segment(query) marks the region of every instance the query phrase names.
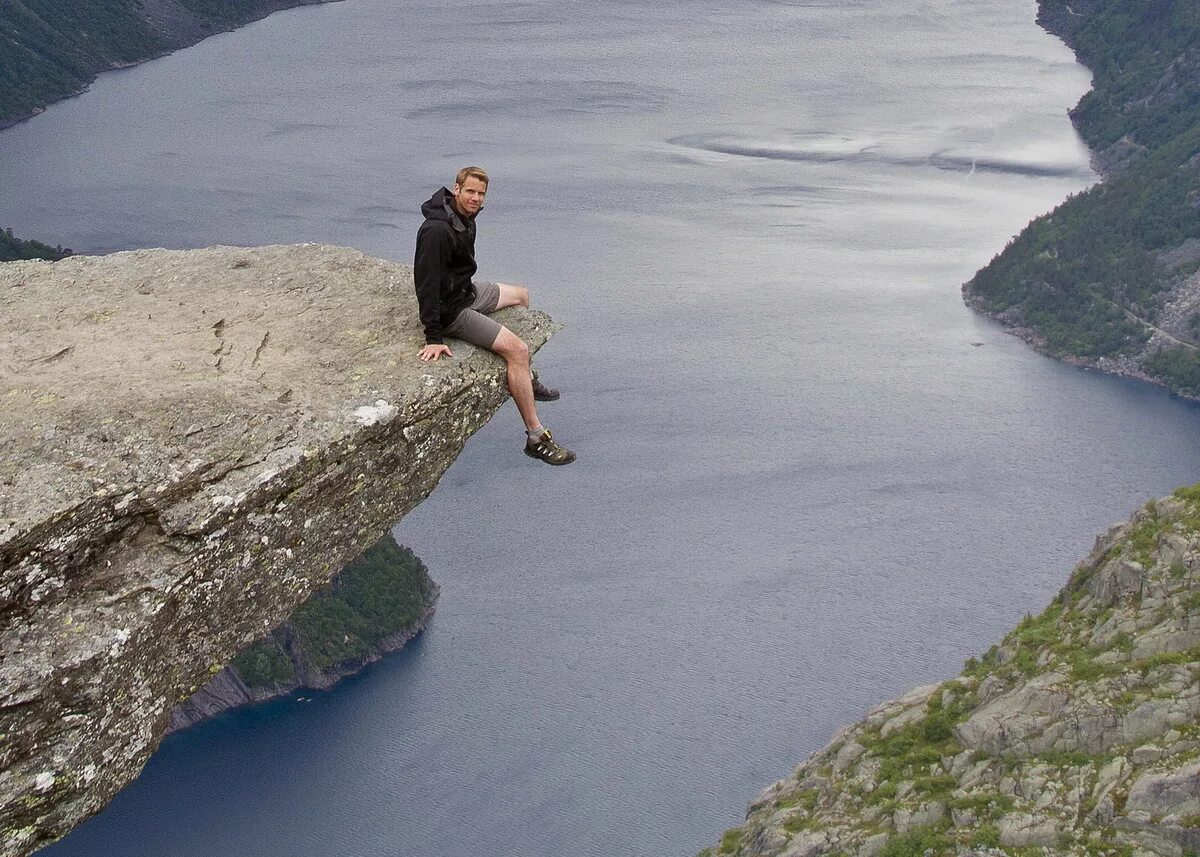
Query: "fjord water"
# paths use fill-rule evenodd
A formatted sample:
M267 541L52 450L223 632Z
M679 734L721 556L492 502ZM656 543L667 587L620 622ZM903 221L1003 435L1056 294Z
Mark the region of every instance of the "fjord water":
M1097 532L1148 498L1200 479L1200 409L1151 388L1048 361L962 306L958 287L1028 220L1095 180L1065 114L1089 83L1066 47L1036 27L1033 3L926 0L449 3L355 0L287 12L147 65L100 78L90 92L0 135L0 225L91 253L131 247L322 241L408 262L421 200L465 163L481 163L495 176L480 226L481 276L530 285L536 302L567 326L536 362L565 396L541 412L580 461L560 470L527 460L511 404L472 440L433 495L395 529L443 586L437 616L417 643L332 690L226 715L167 741L142 774L106 811L45 853L65 855L523 855L691 855L739 820L747 801L876 702L950 674L1055 593Z

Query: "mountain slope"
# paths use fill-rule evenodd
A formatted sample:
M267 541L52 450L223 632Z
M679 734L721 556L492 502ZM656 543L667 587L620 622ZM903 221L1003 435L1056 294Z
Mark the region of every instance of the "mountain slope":
M719 845L703 853L709 857L808 857L837 854L891 857L932 854L1186 855L1200 848L1200 485L1148 505L1102 537L1053 603L1039 616L1027 618L980 659L971 659L960 676L879 706L752 803L744 826L727 832Z
M0 4L0 129L32 116L53 102L83 91L99 72L127 66L194 43L214 33L232 29L280 9L317 3L325 0L106 0L102 3L85 0L8 0Z

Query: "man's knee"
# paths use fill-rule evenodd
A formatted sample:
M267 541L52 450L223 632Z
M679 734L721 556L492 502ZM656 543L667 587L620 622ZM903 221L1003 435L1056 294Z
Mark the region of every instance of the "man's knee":
M529 306L529 293L527 288L521 286L517 286L506 284L499 284L500 295L497 307L499 309L517 305L527 307Z
M502 327L491 349L509 362L528 363L530 358L530 353L528 345L508 329Z

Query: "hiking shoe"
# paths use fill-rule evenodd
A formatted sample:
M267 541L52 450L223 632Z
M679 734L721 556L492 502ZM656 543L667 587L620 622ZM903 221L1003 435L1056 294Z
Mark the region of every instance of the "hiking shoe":
M553 401L560 398L560 391L545 387L540 381L535 370L532 374L532 387L535 400L540 401Z
M573 462L576 458L575 453L561 446L553 441L550 430L546 429L535 439L528 437L525 447L525 455L538 459L553 465L564 465Z

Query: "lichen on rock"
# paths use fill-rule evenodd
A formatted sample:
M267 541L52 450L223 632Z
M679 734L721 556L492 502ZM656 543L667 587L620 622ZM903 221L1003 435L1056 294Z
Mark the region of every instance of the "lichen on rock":
M0 855L22 855L54 840L101 807L139 771L165 731L172 708L213 677L245 645L263 636L430 493L467 440L506 399L503 363L489 353L461 344L454 359L425 364L415 357L423 341L409 269L344 248L299 246L181 251L143 250L50 262L0 263L0 311L7 321L0 348L0 659ZM515 307L500 317L536 350L555 329L546 315Z
M1151 503L1098 539L1094 550L1073 572L1065 588L1043 614L1028 617L980 659L971 658L960 676L880 705L751 804L744 827L734 829L703 854L754 857L840 854L873 857L932 854L1164 855L1180 857L1200 851L1200 485Z

